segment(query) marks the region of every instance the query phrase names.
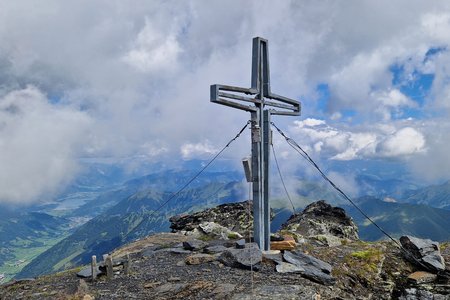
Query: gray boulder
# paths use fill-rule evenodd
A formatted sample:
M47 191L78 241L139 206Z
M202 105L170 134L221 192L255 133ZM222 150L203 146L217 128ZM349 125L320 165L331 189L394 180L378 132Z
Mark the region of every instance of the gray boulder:
M200 240L194 239L184 242L183 243L183 247L185 250L198 251L204 248L209 245L207 243Z
M335 283L335 279L331 275L332 267L331 265L316 258L298 251L285 251L283 258L288 262L304 270L299 272L305 277L317 282L327 285L332 285Z
M409 261L422 267L431 272L436 273L445 270L445 262L440 252L439 243L428 239L421 239L416 237L410 236L403 236L399 239L402 245L409 253L405 256Z
M256 243L250 243L245 245L245 249L228 249L223 252L219 257L219 261L221 261L225 266L240 268L245 269L249 269L253 268L255 270L259 270L262 259L262 253Z

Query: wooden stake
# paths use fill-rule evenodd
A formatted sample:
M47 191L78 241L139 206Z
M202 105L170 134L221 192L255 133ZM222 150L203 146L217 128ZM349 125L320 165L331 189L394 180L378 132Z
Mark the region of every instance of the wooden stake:
M91 267L91 271L92 281L95 281L96 280L97 272L97 265L96 256L94 255L92 256Z
M106 266L107 279L109 280L113 279L114 275L113 270L113 262L111 254L110 256L109 254L106 258L105 262Z
M124 271L125 275L129 275L131 270L131 261L130 256L128 253L126 256L126 259L124 263Z

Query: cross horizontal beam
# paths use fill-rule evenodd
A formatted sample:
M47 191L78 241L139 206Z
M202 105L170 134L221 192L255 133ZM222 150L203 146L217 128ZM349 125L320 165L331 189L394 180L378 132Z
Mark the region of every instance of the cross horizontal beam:
M300 115L301 107L300 102L289 98L272 93L269 90L267 95L261 100L260 97L254 97L242 96L235 93L242 93L246 95L258 95L260 91L250 88L246 88L224 85L214 84L216 85L211 85L211 102L216 103L235 108L251 112L257 111L257 106L269 106L284 109L284 110L269 109L270 113L276 115L290 115L295 116ZM254 106L241 104L241 103L230 100L235 100L255 104ZM280 103L267 100L266 99L278 100ZM223 91L234 92L232 93L227 93Z

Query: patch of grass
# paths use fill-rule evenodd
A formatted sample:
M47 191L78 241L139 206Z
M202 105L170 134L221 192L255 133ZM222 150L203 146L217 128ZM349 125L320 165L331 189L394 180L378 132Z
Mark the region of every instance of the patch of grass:
M213 240L214 240L214 237L207 235L203 235L197 238L200 240L206 242Z
M356 276L361 283L365 286L370 285L377 280L379 274L379 269L381 262L384 258L383 251L379 248L373 247L369 248L366 246L363 250L351 252L344 257L344 263L347 271L336 274L335 269L332 275L337 275L342 276L347 275L351 277Z
M362 251L358 251L351 253L351 256L362 260L366 260L369 261L373 259L374 258L378 259L381 254L382 254L381 250L377 249L367 249L369 250Z
M239 235L235 232L231 232L228 234L228 238L231 239L238 239L239 237Z

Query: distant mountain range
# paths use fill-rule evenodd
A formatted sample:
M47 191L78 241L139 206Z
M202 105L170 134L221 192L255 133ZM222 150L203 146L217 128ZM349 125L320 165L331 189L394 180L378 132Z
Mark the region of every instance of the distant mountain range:
M398 203L388 202L372 197L363 197L356 200L358 206L373 220L392 236L397 238L403 235L412 235L423 238L427 238L438 241L450 241L450 210L440 209L421 204ZM364 240L374 241L377 240L386 239L388 238L351 205L344 205L343 208L351 215L358 226L360 238Z
M427 205L433 207L445 209L450 210L450 180L444 183L439 185L434 185L422 188L415 190L406 191L400 200L402 202Z

